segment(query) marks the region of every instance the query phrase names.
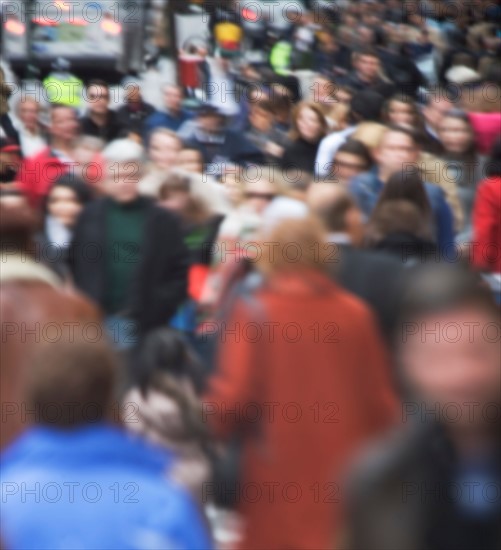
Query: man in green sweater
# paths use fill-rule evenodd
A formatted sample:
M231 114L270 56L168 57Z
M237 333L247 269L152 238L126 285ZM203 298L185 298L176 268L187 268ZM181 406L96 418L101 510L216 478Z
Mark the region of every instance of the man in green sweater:
M103 309L110 336L119 349L133 346L150 330L166 324L186 297L188 256L178 220L173 214L159 207L152 200L139 196L138 185L142 170L143 148L134 141L123 139L112 142L103 152L107 165L107 176L105 185L106 197L92 202L81 214L75 231L72 257L75 282L81 290L96 301Z

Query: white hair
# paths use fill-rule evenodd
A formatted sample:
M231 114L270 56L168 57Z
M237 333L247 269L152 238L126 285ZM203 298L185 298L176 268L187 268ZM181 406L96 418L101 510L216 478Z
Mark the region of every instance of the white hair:
M118 139L113 141L107 145L102 154L105 160L109 162L116 162L120 163L129 162L142 162L144 155L144 148L134 140L124 138L126 139Z

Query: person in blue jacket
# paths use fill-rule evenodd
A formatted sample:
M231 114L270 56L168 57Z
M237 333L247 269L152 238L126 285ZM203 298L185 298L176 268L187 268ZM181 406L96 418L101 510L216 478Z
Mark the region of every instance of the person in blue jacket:
M213 545L198 510L186 492L167 479L173 457L165 451L129 435L115 421L120 415L125 423L133 411L135 403L123 404L120 410L111 403L114 386L115 360L108 348L102 343L74 342L70 344L50 344L30 367L27 407L35 424L3 451L1 458L2 480L1 488L2 508L1 537L6 549L56 549L143 550L164 549L191 550L212 549Z
M408 172L419 170L419 146L412 131L402 127L390 126L384 133L374 153L376 163L373 169L353 177L349 185L349 190L368 219L377 202L382 189L392 174L399 171ZM448 256L454 257L455 253L448 249L454 246L454 233L452 212L446 201L444 193L441 188L428 182L424 182L425 189L432 211L432 216L435 228L435 239L443 260L447 260Z

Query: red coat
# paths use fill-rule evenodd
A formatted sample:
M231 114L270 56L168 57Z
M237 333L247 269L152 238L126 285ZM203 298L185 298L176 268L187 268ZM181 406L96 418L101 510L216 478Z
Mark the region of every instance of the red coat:
M36 155L32 157L26 158L23 162L17 175L17 184L20 189L26 196L31 206L35 207L39 207L54 183L64 174L68 171L69 167L56 157L52 156L50 148L46 148Z
M397 401L391 387L388 359L373 318L366 306L354 296L342 290L323 274L312 272L277 276L256 296L262 308L242 302L236 306L234 318L223 329L220 363L204 402L204 414L221 438L237 432L243 434L242 478L237 498L248 527L242 548L277 549L315 549L332 548L335 538L339 536L339 498L343 503L342 474L358 446L388 427L396 417Z
M496 273L501 273L501 176L486 179L480 182L477 192L472 216L473 226L473 264L478 269Z

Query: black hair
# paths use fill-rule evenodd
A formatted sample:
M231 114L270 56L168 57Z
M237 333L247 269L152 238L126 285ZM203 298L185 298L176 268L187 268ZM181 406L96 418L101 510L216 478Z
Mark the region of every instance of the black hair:
M486 310L499 320L500 311L488 286L484 283L479 274L472 271L466 266L459 264L454 265L443 263L439 264L424 264L416 268L409 274L402 297L401 318L402 322L411 321L425 315L447 311L463 306L470 305Z
M362 159L367 170L372 164L372 158L369 150L365 144L358 140L350 138L345 142L338 148L334 157L339 153L347 153L358 156L361 160Z
M107 89L111 88L110 87L109 84L105 81L101 79L91 79L87 84L87 88L88 88L92 86L98 87L97 86L106 88Z
M70 189L74 192L77 197L78 202L79 202L83 205L91 201L93 197L88 185L81 179L69 173L63 175L56 180L51 189L59 186L66 187Z
M186 378L190 379L198 391L202 390L203 364L187 344L179 332L166 328L159 328L148 335L138 350L136 350L134 360L131 365L133 382L137 384L142 392L146 393L149 388L158 386L160 380L169 376L177 379Z

